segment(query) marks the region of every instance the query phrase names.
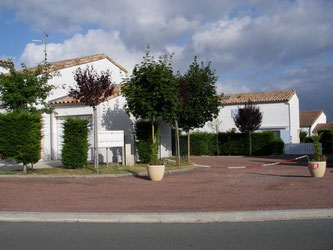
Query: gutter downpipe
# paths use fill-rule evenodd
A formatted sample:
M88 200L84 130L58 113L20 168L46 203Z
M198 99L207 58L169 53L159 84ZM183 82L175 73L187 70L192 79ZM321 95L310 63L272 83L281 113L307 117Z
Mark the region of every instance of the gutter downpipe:
M290 143L292 143L292 139L291 130L292 132L291 127L291 118L290 103L289 102L285 103L288 105L289 121L289 129Z

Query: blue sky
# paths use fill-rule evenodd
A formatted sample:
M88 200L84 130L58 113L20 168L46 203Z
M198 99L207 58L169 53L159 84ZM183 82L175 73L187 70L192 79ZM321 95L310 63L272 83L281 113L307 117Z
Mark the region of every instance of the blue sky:
M120 1L106 0L95 1L89 0L73 1L55 0L51 1L41 0L0 0L0 26L2 34L0 41L0 59L12 58L18 67L22 62L31 67L43 60L43 45L32 41L42 39L41 27L48 32L48 61L55 61L101 53L105 53L131 72L133 66L141 60L147 43L150 43L154 54L161 55L174 52L174 70L185 71L196 55L200 61L211 62L219 78L217 86L219 92L230 93L295 89L300 100L300 110L324 109L329 121L333 121L333 1L329 0L246 0L186 0L180 1L170 0L138 1L124 0Z

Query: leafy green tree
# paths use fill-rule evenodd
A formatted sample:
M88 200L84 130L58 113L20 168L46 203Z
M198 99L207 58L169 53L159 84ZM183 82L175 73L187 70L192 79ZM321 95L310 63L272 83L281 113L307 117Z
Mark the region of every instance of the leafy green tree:
M93 109L93 120L94 124L93 128L94 132L94 166L96 171L98 172L98 157L97 118L97 105L103 102L113 95L116 87L112 84L111 77L111 72L109 71L101 72L99 75L94 68L88 66L83 70L80 68L77 69L74 74L74 79L76 82L75 88L71 88L69 92L69 96L73 97L83 103L92 107Z
M45 112L50 113L51 109L46 100L47 96L50 94L51 90L55 88L54 86L49 84L48 81L57 73L55 72L50 73L50 64L39 65L35 68L29 69L22 63L22 70L16 71L13 64L9 64L9 74L0 74L0 93L1 107L8 111L19 110L26 110L30 112L34 112L37 111L43 113Z
M216 92L216 88L215 84L218 78L215 75L215 71L211 69L211 64L210 62L205 66L203 62L199 64L197 61L197 57L195 57L193 62L184 76L178 76L178 88L181 101L181 105L177 115L179 126L182 129L188 134L188 152L187 159L190 160L190 135L189 131L192 129L202 127L209 121L211 121L218 116L220 102L219 101L219 97Z
M261 124L262 120L262 114L259 107L253 106L250 102L246 104L245 103L245 107L238 110L238 114L233 118L236 126L242 133L246 133L249 134L249 155L252 155L252 146L251 133L259 128Z
M40 153L41 149L40 145L41 135L41 113L51 113L52 111L46 100L54 86L47 82L58 73L54 71L51 72L49 64L38 65L37 67L28 69L26 65L22 64L22 70L16 71L13 63L8 63L9 73L5 74L0 73L0 108L6 109L6 114L1 115L1 121L4 125L1 129L0 133L2 133L0 154L6 158L11 158L23 163L23 173L27 172L26 167L28 163L32 164L36 162L40 159Z
M173 70L171 64L171 56L169 59L167 56L161 57L156 61L150 54L150 48L148 44L146 54L143 58L143 60L140 65L135 66L130 80L125 83L122 88L122 93L126 99L127 102L126 107L126 111L131 114L136 118L146 119L151 122L152 132L152 139L154 147L154 160L157 160L155 127L153 122L160 120L171 122L174 118L179 105L178 92L175 82L175 78L173 74Z

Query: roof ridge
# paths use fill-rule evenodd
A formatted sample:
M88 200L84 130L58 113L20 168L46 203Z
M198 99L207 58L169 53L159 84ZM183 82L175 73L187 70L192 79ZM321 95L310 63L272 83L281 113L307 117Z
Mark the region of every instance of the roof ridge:
M128 73L128 71L123 67L108 56L104 53L100 54L97 54L89 56L80 57L63 60L53 62L49 62L51 70L59 70L71 67L77 66L82 64L94 62L102 59L106 59L108 60L117 67L121 70L126 73ZM37 67L32 67L28 70L32 70L36 68Z
M288 101L296 94L296 90L284 90L280 91L276 91L256 92L241 93L231 94L225 94L220 102L225 105L245 104L246 103L250 102L255 103L264 103L269 102L267 103L278 102L283 102Z
M269 93L275 93L290 92L296 92L296 90L282 90L278 91L267 91L251 92L235 93L231 94L233 93L229 94L224 94L227 95L239 95L254 94Z

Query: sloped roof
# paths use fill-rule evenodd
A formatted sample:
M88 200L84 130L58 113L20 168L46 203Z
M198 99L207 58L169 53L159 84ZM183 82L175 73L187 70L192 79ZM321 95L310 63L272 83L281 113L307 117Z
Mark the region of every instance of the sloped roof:
M333 122L329 122L331 123L321 123L317 124L315 128L313 129L313 133L317 133L318 130L325 129L333 129Z
M221 103L222 105L243 104L250 102L253 103L261 103L284 102L289 101L296 92L295 90L287 90L285 91L279 91L265 92L247 93L231 94L227 94L222 97Z
M72 97L68 96L63 96L65 97L58 98L49 102L51 105L64 104L80 103L80 101ZM112 99L121 95L121 86L119 85L115 85L115 87L114 94L108 97L107 100L108 100Z
M80 65L93 62L104 59L107 59L121 70L126 73L128 73L128 71L123 67L117 63L109 57L104 54L96 54L98 55L94 55L85 57L71 59L60 61L54 62L50 62L50 69L55 71ZM37 68L35 67L33 67L28 69L33 70Z
M312 126L319 117L323 112L323 110L311 110L309 111L300 111L300 127Z

